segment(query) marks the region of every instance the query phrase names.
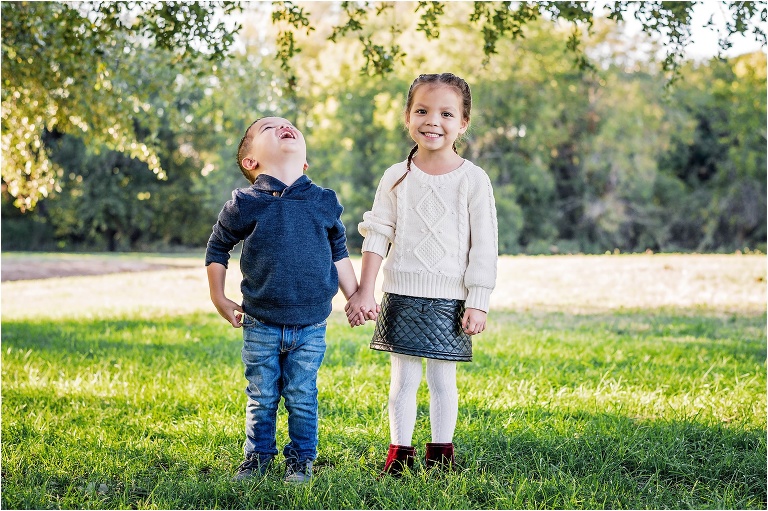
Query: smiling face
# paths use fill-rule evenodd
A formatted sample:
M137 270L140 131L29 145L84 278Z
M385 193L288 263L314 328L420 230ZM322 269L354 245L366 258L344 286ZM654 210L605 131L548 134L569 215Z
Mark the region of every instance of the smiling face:
M451 86L439 84L423 84L413 91L412 103L406 114L406 125L410 135L419 147L419 151L436 152L448 151L453 152L453 144L460 135L466 132L469 122L464 113L461 95Z
M302 133L286 119L277 117L265 117L257 121L249 127L238 151L238 160L241 170L252 183L260 169L279 168L295 165L302 167L306 166L306 143Z

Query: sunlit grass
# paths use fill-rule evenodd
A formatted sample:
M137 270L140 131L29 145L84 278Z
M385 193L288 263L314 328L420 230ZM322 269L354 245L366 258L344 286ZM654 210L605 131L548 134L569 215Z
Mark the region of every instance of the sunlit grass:
M285 486L279 465L264 478L242 486L229 480L241 458L244 399L239 334L214 314L137 318L4 320L2 331L2 507L7 508L296 508L328 509L635 508L766 508L766 416L765 315L679 315L645 311L593 314L495 312L488 332L476 338L474 362L460 365L460 416L455 438L461 471L437 479L420 467L400 481L377 479L389 442L386 410L388 356L368 349L372 324L351 331L337 312L330 318L327 355L319 377L321 429L315 480L304 487ZM422 384L414 442L420 454L429 438L428 393ZM285 413L280 414L278 442L286 442Z

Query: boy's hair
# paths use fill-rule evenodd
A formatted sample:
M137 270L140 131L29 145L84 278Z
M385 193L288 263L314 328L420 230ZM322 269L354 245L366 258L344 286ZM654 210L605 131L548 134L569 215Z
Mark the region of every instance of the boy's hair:
M250 140L248 137L248 133L251 127L264 117L257 119L250 124L246 129L244 134L238 146L236 157L238 166L241 172L246 178L249 182L253 183L252 178L249 173L247 169L242 166L242 160L250 149Z
M417 77L410 86L406 102L405 113L407 115L413 104L413 100L414 94L417 88L423 85L445 85L453 88L459 95L462 99L462 120L469 121L470 117L472 102L470 87L465 80L451 73L441 73L439 74L422 74ZM412 159L418 148L418 143L411 150L407 158L406 171L391 188L391 191L402 182L410 171ZM458 153L455 141L453 144L453 150Z

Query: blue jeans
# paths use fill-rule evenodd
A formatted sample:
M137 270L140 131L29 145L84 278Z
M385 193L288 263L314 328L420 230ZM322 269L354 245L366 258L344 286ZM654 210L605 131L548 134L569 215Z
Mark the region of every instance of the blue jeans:
M277 455L276 436L276 425L278 405L282 396L288 415L288 433L290 441L282 450L286 459L301 462L316 459L318 440L318 425L317 374L326 350L325 335L327 322L301 327L266 324L244 313L242 321L244 342L242 352L242 358L245 368L247 402L245 427L246 435L244 450L246 458L255 453L263 459Z

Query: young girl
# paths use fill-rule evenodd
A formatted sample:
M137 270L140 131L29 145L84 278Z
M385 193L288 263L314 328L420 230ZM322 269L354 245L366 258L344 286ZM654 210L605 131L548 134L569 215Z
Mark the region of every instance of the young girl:
M358 229L364 237L360 288L345 307L351 326L361 325L366 318L377 320L370 348L391 353L391 380L388 406L391 440L383 472L398 475L406 467L412 467L415 455L412 439L417 409L416 397L422 374L422 358L426 358L426 374L430 397L430 417L432 442L426 444L426 467L454 465L453 437L458 415L458 394L456 382L456 361L472 361L472 336L485 330L490 295L495 285L497 256L497 224L494 196L489 178L481 168L462 158L456 151L455 140L466 131L470 122L471 99L470 88L464 80L450 73L420 75L411 85L406 102L405 124L415 144L406 160L387 169L379 184L371 211L365 213ZM383 287L384 294L380 307L375 303L374 288L377 274L385 257Z

